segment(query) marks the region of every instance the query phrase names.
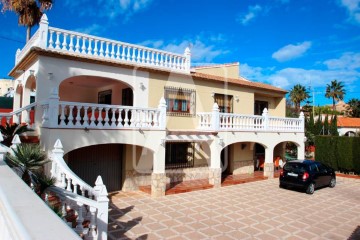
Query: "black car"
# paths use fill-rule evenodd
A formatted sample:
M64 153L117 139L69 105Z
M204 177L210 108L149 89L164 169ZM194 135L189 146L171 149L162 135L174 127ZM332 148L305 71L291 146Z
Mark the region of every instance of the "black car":
M294 161L287 162L280 173L280 177L279 180L281 188L285 188L290 187L299 188L305 190L307 194L313 194L316 188L327 186L333 188L336 184L336 177L335 172L332 168L325 165L319 162L314 161L310 160L292 160Z

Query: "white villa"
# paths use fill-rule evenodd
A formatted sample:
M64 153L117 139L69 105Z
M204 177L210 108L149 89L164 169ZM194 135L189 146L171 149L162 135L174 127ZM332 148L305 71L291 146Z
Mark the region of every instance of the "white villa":
M69 201L76 199L80 214L85 206L89 206L92 223L88 234L106 239L107 214L100 203L107 202L107 191L133 191L142 186L151 185L151 196L156 197L165 196L166 183L206 178L214 187L220 187L223 174L253 173L256 160L261 154L265 160L263 171L264 176L273 177L274 171L273 157L284 156L286 142L293 142L298 148L298 158L304 158L304 118L285 118L285 90L266 84L251 81L239 76L239 63L191 68L191 49L184 49L183 55L51 27L44 13L38 30L27 44L16 53L16 63L9 75L15 79L14 109L12 113L1 115L20 123L26 122L34 129L42 147L48 154L52 162L48 169L48 174L56 177L59 194ZM35 92L35 102L30 104L30 92ZM97 185L92 187L100 174ZM34 112L34 118L30 117L30 112ZM83 231L79 225L77 232Z

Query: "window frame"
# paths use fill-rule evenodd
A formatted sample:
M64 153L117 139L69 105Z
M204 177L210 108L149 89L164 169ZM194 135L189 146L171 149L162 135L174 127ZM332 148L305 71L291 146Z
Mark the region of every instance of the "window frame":
M193 89L187 89L175 87L164 87L164 97L166 101L167 109L167 115L172 116L196 116L196 91ZM174 94L177 98L169 97ZM184 107L184 102L186 102L186 110Z
M191 168L194 167L195 155L195 143L193 142L166 142L165 149L165 169ZM180 152L185 150L180 148L182 147L186 148L186 150L185 157L180 155L185 154ZM184 159L178 159L179 157L184 157ZM176 157L177 159L172 159L174 158L172 157ZM191 151L188 150L191 149Z
M216 93L214 95L214 103L216 102L218 105L220 114L221 113L233 113L233 104L234 96L232 95ZM225 105L221 105L215 100L218 99L221 98ZM229 111L225 111L224 112L225 108L230 108ZM226 107L226 103L229 103L228 107L227 105Z
M98 104L100 104L111 105L112 103L112 90L110 89L108 90L98 92ZM110 102L106 102L106 96L109 96L110 94Z

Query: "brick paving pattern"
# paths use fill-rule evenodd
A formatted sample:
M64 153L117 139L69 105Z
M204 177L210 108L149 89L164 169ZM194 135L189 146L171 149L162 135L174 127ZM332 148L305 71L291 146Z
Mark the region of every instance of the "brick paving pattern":
M297 191L278 188L278 179L259 181L243 184L184 193L153 199L147 193L139 192L125 193L121 192L111 196L111 200L109 216L109 239L246 239L342 239L360 239L360 180L342 178L338 178L337 186L333 189L325 188L315 191L314 195L310 195Z

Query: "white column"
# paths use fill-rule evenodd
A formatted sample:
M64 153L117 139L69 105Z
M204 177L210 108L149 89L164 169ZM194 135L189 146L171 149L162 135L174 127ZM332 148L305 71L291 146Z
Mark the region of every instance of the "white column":
M215 187L220 187L221 185L221 176L222 172L221 165L221 151L223 146L222 139L218 138L214 139L210 146L211 156L210 160L209 173L209 184L215 185L213 186Z
M158 148L154 153L153 168L153 172L151 176L151 196L154 197L160 197L165 195L166 187L166 183L165 164L165 140L160 140L164 142L160 143Z
M305 130L305 121L304 114L305 113L301 112L299 118L301 121L300 125L301 123L301 132L304 132Z
M268 130L269 121L268 120L268 112L267 108L264 108L262 115L264 118L263 127L264 125L264 130Z
M274 147L272 146L267 146L265 149L265 157L264 172L264 176L266 177L273 178L274 174L274 168L273 157Z
M49 108L48 112L49 122L49 127L52 128L58 126L58 121L59 107L59 103L58 88L54 87L56 88L53 88L49 98Z
M298 147L297 145L297 158L300 159L305 159L305 144L304 142L300 142L299 145ZM304 138L304 141L306 141L304 136L303 140Z

